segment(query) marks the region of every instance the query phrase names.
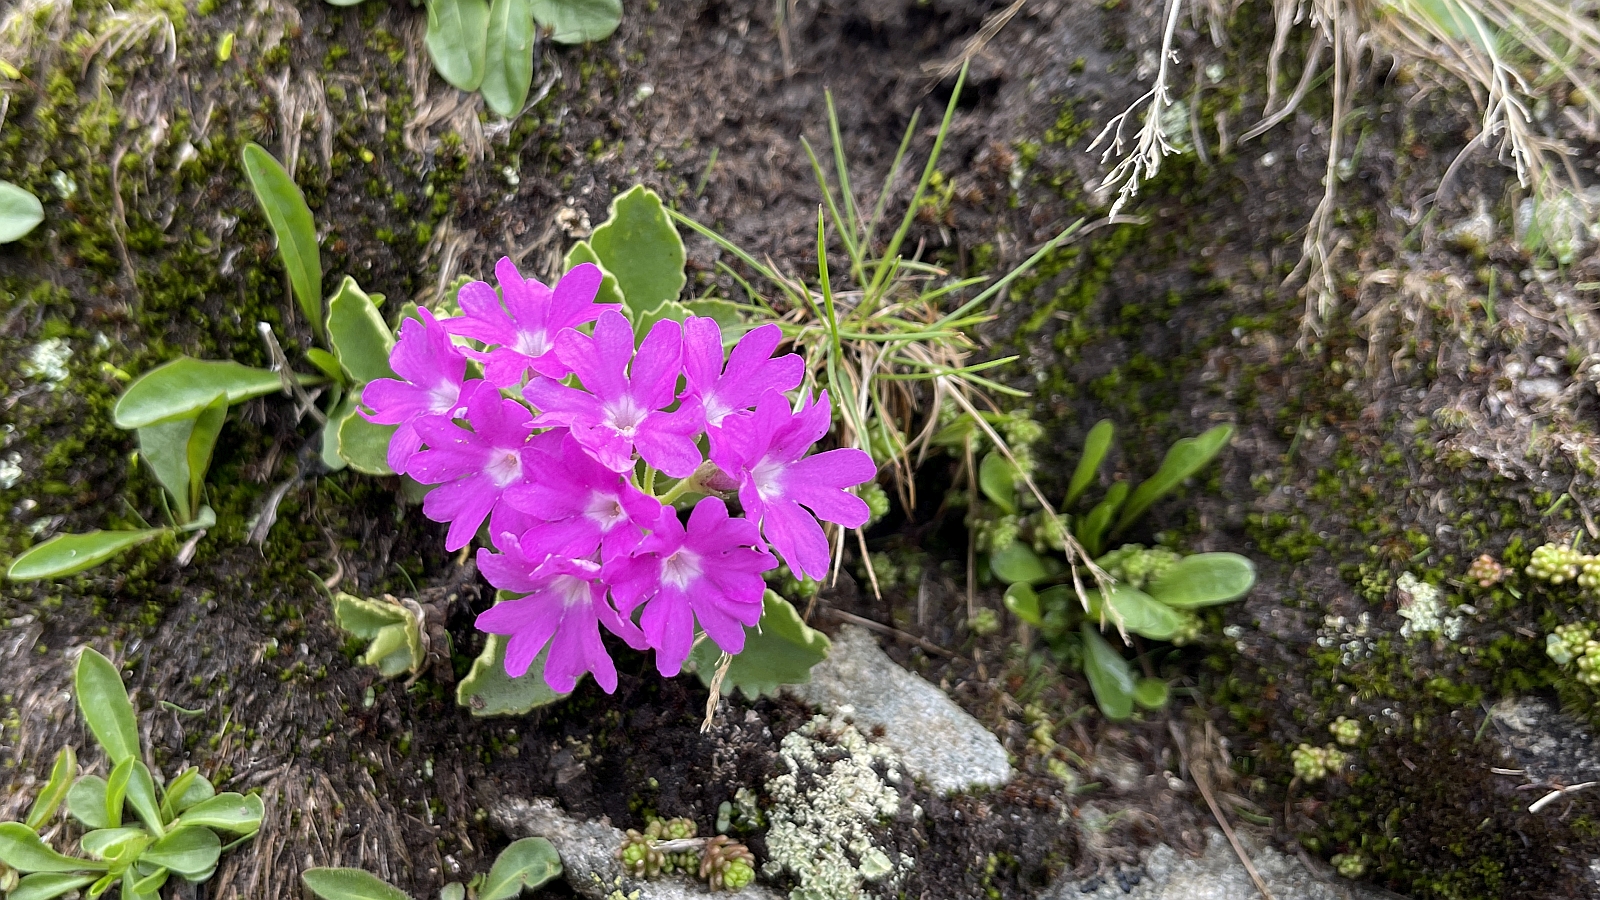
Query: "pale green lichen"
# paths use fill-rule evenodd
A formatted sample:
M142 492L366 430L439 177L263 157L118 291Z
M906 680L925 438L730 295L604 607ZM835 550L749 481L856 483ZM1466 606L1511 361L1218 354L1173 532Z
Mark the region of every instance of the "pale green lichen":
M876 827L899 812L902 798L895 786L900 780L898 760L887 747L870 742L852 724L819 716L781 741L780 757L787 771L769 780L765 786L772 802L766 814L770 825L766 837L769 860L763 871L771 878L789 872L798 884L791 894L792 900L850 900L864 896L869 881L879 889L891 889L898 879L914 867L915 860L875 845L872 835Z

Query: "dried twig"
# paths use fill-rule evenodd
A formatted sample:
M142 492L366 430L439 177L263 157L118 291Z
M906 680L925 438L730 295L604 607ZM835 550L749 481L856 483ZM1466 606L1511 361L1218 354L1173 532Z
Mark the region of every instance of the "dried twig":
M826 606L823 611L828 616L914 644L926 651L946 658L961 659L960 656L923 638L863 617Z

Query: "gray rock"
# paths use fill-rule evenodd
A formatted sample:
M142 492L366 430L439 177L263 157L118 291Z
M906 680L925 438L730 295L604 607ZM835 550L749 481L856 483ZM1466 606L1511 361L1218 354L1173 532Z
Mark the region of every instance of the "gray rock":
M1220 830L1210 829L1205 854L1194 860L1163 844L1148 853L1141 868L1111 876L1101 876L1085 881L1060 881L1042 894L1040 900L1260 900L1261 894ZM1376 891L1332 875L1325 879L1310 871L1298 858L1288 856L1241 832L1239 837L1258 872L1276 900L1379 900L1397 895Z
M655 880L636 879L625 875L615 855L625 834L605 821L579 821L568 816L547 798L530 800L504 799L489 809L491 819L506 833L520 837L544 837L554 845L561 858L564 876L573 889L590 900L604 900L618 896L635 900L688 900L734 896L747 900L779 900L779 895L757 883L751 884L735 895L711 893L703 883L680 876L668 876Z
M1529 781L1569 784L1600 780L1600 748L1589 728L1574 717L1566 715L1541 698L1505 698L1491 709L1494 733L1500 743L1526 772Z
M1497 237L1497 229L1494 217L1484 210L1480 210L1474 215L1453 224L1442 233L1441 238L1446 244L1460 250L1477 255L1484 254Z
M839 631L828 659L814 668L809 683L784 688L799 699L831 713L849 717L865 731L882 727L881 742L894 751L912 775L940 793L1003 785L1013 774L1005 751L996 737L933 685L900 667L881 650L871 633L848 624Z

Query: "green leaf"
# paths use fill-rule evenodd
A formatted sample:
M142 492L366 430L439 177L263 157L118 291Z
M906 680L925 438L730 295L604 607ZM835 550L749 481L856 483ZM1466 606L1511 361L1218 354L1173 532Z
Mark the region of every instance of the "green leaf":
M77 762L75 752L70 745L60 750L53 766L50 778L35 800L25 821L28 827L36 830L46 825L54 816L65 800L77 773Z
M116 763L107 779L105 814L112 828L122 827L123 813L129 781L132 776L135 759L130 757Z
M118 669L105 657L91 647L83 647L75 667L75 688L77 704L91 731L115 766L138 756L140 748L134 708L129 700Z
M1090 558L1096 558L1103 554L1105 533L1112 519L1131 491L1127 481L1117 481L1108 489L1104 498L1084 517L1075 534Z
M724 300L708 299L688 301L682 304L693 315L711 319L717 322L722 333L724 346L729 348L751 327L746 321L738 305Z
M353 414L346 417L340 425L338 432L338 453L354 471L370 475L391 475L396 473L388 466L387 455L389 444L398 426L377 424L368 421L358 414Z
M163 528L129 531L94 531L83 534L71 534L61 535L29 549L15 559L8 568L7 577L11 580L20 581L62 577L80 572L101 564L127 549L152 539L166 532Z
M86 886L95 880L95 876L52 873L37 873L23 877L7 896L7 900L51 900Z
M336 383L344 383L347 378L337 358L331 353L316 346L306 351L306 358L323 374Z
M150 874L130 883L125 880L125 890L131 890L135 898L152 898L152 900L158 900L158 892L168 879L170 872L165 868L159 868ZM131 899L124 896L124 900Z
M341 629L363 640L372 641L384 627L413 620L413 616L403 606L359 598L341 591L333 596L335 624Z
M204 775L196 774L195 778L177 798L171 807L175 813L181 813L215 796L216 792L211 782Z
M621 0L533 0L531 7L533 16L540 26L549 30L551 39L557 43L574 44L603 40L611 35L619 25L622 17Z
M576 266L585 263L596 265L602 271L602 281L594 301L598 304L624 304L623 294L618 286L616 276L606 269L590 244L586 241L580 240L574 244L565 257L564 271L569 271Z
M323 900L413 900L408 895L363 870L350 868L310 868L301 873L303 885Z
M1109 451L1114 435L1114 426L1110 420L1102 420L1091 429L1085 439L1083 454L1071 478L1065 498L1062 505L1063 509L1069 508L1092 482Z
M193 521L198 515L205 477L209 468L216 442L225 421L229 404L225 395L219 395L196 416L186 449L189 477L189 488L190 506L186 521Z
M609 218L594 230L588 243L605 270L615 275L618 287L632 319L654 308L664 301L676 300L686 282L684 246L658 195L644 186L637 186L613 199Z
M180 875L187 876L203 874L214 868L220 855L221 845L216 833L205 827L182 827L174 830L153 844L143 852L140 859L141 863L167 868Z
M1016 501L1017 468L999 452L990 452L984 456L979 466L978 480L980 488L986 497L998 507L1006 515L1013 515L1017 512Z
M1097 591L1090 592L1090 614L1098 618L1101 602L1106 603L1110 609L1105 618L1114 626L1119 622L1126 630L1154 640L1169 640L1183 625L1182 617L1172 608L1157 601L1143 591L1122 584L1112 585L1109 597L1104 597Z
M489 8L486 0L427 0L427 26L425 42L436 70L445 81L464 91L476 91L484 80Z
M395 377L388 361L395 340L378 308L382 295L367 295L352 277L346 276L328 303L327 332L330 344L342 368L351 376L354 385L382 378L391 379Z
M106 802L107 784L99 776L89 775L78 780L69 791L67 797L67 808L69 813L86 827L93 829L103 829L113 827L106 814Z
M151 774L143 762L136 759L132 761L131 771L128 779L126 797L128 804L132 806L136 814L150 832L158 838L166 834L165 823L160 814L160 806Z
M721 687L722 693L729 694L736 688L746 697L753 700L760 696L776 694L782 685L808 683L812 667L827 658L832 644L825 635L807 626L793 606L774 591L768 589L763 596L763 615L756 628L747 628L745 648L732 659ZM692 650L689 661L700 680L709 686L717 668L722 651L708 638Z
M1219 425L1197 437L1180 439L1170 448L1156 474L1139 485L1122 509L1112 534L1120 533L1141 516L1154 502L1173 490L1212 460L1227 444L1233 432L1232 425Z
M190 414L136 428L140 456L172 498L174 514L181 525L187 521L191 513L190 478L187 449L190 437L196 425L197 417Z
M1111 720L1125 720L1131 715L1134 692L1136 688L1133 673L1126 659L1105 640L1091 624L1083 623L1082 630L1084 649L1084 669L1101 711Z
M347 462L339 453L339 431L345 420L356 413L355 396L347 393L327 415L327 420L318 433L320 444L320 455L323 465L331 471L340 471L347 467Z
M282 390L283 383L278 373L270 370L250 367L231 361L198 360L190 357L180 357L140 376L122 394L113 408L113 420L118 427L130 430L187 415L196 415L207 407L219 393L225 393L229 405Z
M988 555L990 568L995 577L1006 584L1023 583L1036 584L1053 578L1061 573L1061 564L1052 557L1041 558L1027 545L1020 541L1015 541L1005 547Z
M68 857L56 852L45 844L39 835L22 823L7 822L0 824L0 862L22 873L40 872L55 873L73 873L87 871L104 871L108 866L102 862Z
M468 674L458 683L457 704L467 708L476 717L525 714L534 708L550 704L568 695L553 692L544 681L542 671L548 648L540 652L523 676L512 678L505 671L506 636L490 634L482 653L476 658Z
M558 853L547 839L534 837L517 840L510 845L498 856L477 896L477 900L510 900L521 895L525 889L536 889L561 874L562 868Z
M255 143L247 143L242 152L242 161L250 184L278 241L279 253L290 279L292 290L307 321L318 337L322 337L322 269L314 219L301 191L291 176L269 152Z
M366 664L376 667L384 677L394 677L402 673L419 671L425 659L420 642L419 630L416 624L408 623L387 625L379 630L364 655L363 660Z
M260 826L264 813L263 803L259 796L226 792L203 801L186 810L174 824L174 830L183 827L203 827L238 834L254 833Z
M176 802L184 795L199 776L199 771L197 767L190 767L182 772L163 787L161 804L160 808L163 822L170 823L177 815Z
M108 872L105 875L95 881L88 890L87 895L92 900L101 896L113 885L119 876L116 873Z
M1255 580L1255 567L1249 559L1238 554L1217 552L1191 555L1177 562L1148 586L1149 592L1155 599L1168 606L1180 609L1190 609L1229 602L1239 599L1251 589Z
M1017 582L1009 585L1004 595L1004 605L1017 617L1032 625L1041 625L1042 619L1039 597L1030 585L1024 582Z
M87 854L95 858L109 860L123 856L125 849L131 844L135 844L141 849L153 839L144 828L133 826L92 830L84 834L80 840L80 847Z
M1139 678L1136 684L1133 696L1134 701L1142 708L1153 710L1159 709L1165 706L1168 700L1168 688L1165 682L1154 678Z
M531 0L492 0L489 10L485 70L480 90L490 109L503 117L511 117L520 111L528 95L532 77L532 53L534 29Z
M0 181L0 244L16 241L29 233L43 221L44 215L42 204L32 193L10 182Z

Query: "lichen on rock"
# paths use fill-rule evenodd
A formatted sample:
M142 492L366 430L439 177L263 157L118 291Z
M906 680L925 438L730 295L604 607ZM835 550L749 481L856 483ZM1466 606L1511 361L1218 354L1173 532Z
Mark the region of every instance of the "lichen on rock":
M786 770L767 781L766 790L771 799L766 840L769 859L763 870L768 877L792 876L797 884L791 895L792 900L848 900L892 889L898 880L913 869L916 860L875 843L874 834L879 825L901 813L900 763L891 749L870 741L853 725L836 718L818 716L782 740L779 757ZM911 815L921 812L913 805Z

